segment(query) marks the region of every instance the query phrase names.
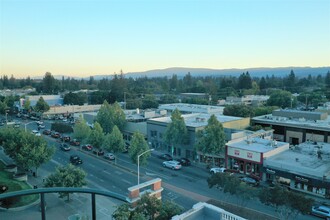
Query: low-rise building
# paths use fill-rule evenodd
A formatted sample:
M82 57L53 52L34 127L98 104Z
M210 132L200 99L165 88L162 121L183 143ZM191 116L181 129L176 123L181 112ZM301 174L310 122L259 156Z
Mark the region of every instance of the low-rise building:
M224 157L224 155L205 155L201 152L196 151L195 146L197 132L202 129L208 124L208 120L212 114L200 113L195 113L193 114L186 114L182 115L185 122L188 133L189 144L183 144L174 147L167 144L165 142L163 139L166 129L169 123L171 123L171 117L166 117L154 118L147 120L147 138L149 143L151 147L161 151L167 152L172 154L178 157L186 157L190 159L196 160L199 162L206 162L209 156L211 157L215 157L216 164L222 164ZM228 116L225 116L221 114L214 114L219 122L223 125L224 129L230 129L234 130L237 129L241 130L245 129L249 126L250 118L244 118Z
M247 175L249 175L261 181L263 174L263 166L264 160L269 157L289 149L289 145L288 143L276 141L271 139L271 135L267 132L263 133L257 133L252 137L247 136L244 140L240 139L236 139L229 141L226 145L226 155L225 164L226 168ZM264 135L268 135L265 137Z
M317 112L303 111L284 109L274 110L272 114L255 117L251 119L251 125L259 125L263 127L271 127L274 131L274 138L277 140L287 142L294 145L308 141L326 142L330 143L330 117L327 112Z
M270 182L276 182L286 186L290 189L326 198L330 198L330 144L322 142L315 142L307 141L309 142L302 143L296 146L292 146L285 151L280 152L264 159L263 168L263 180Z

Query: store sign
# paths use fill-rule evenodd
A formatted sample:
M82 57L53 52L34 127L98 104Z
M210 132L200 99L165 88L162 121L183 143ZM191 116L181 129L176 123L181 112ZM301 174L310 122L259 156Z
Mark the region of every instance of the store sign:
M260 162L261 162L261 153L257 152L247 151L249 150L240 149L229 147L228 148L228 156L232 156L234 157L243 159L251 161Z
M305 178L297 176L295 176L295 178L297 181L304 182L309 182L309 180Z

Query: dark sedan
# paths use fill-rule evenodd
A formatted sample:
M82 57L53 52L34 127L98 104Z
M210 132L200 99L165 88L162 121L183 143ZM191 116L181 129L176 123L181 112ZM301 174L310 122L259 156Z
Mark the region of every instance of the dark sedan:
M186 158L181 158L178 160L182 166L190 166L191 164L190 160Z
M174 159L172 157L172 156L168 154L162 154L158 156L160 157L158 158L169 161Z

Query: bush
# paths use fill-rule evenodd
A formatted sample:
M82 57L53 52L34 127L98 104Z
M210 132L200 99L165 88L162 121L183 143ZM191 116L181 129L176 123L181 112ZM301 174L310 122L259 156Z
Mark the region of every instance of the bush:
M52 123L51 128L51 130L53 130L60 133L69 133L73 132L73 127L72 129L71 125L64 123L54 122L56 123Z

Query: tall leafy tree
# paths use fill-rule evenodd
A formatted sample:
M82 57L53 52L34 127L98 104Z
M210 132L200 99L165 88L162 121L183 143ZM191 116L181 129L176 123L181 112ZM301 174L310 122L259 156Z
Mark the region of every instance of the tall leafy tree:
M167 201L163 202L155 197L145 193L137 203L136 207L133 211L128 204L124 204L118 207L115 211L112 216L114 219L139 220L147 219L154 220L166 220L170 219L174 216L179 214L183 211L177 204Z
M225 115L239 117L254 117L255 113L254 109L250 106L244 105L227 105L224 109L223 114Z
M76 122L73 128L73 137L77 139L82 143L86 142L90 134L91 130L89 126L86 123L85 118L84 120L82 116L81 115L77 123Z
M107 150L116 154L120 152L123 152L125 148L125 145L122 133L120 131L116 125L115 125L112 130L112 132L106 135L103 144L103 148Z
M297 193L290 191L283 187L276 185L274 188L265 188L260 192L259 197L260 201L265 204L274 207L276 212L281 219L295 219L299 213L303 214L307 214L310 212L310 208L314 202L313 199L307 198Z
M24 131L11 128L1 129L0 136L0 140L4 148L6 154L14 160L17 164L19 166L24 169L28 169L35 168L37 174L37 169L43 164L49 161L53 155L55 151L55 147L49 147L44 139L31 134Z
M50 72L46 72L44 77L42 81L42 90L44 94L55 94L53 93L57 92L56 85L56 81L55 79Z
M206 127L198 133L197 138L196 148L205 154L216 155L221 155L224 159L225 149L225 135L224 130L222 125L217 119L215 115L214 114L208 119L208 123ZM213 158L213 166L214 164L214 156Z
M118 102L116 102L112 105L111 106L111 112L113 124L115 125L121 130L123 129L126 122L126 116L124 112L120 106Z
M157 108L159 104L158 103L154 95L147 95L145 96L144 97L144 98L142 102L142 107L143 109L152 108Z
M176 109L172 112L171 117L171 123L169 123L165 131L164 135L164 139L167 144L172 146L172 153L173 155L173 150L177 145L186 143L188 134L186 126L184 119L181 115L180 110Z
M276 90L273 92L272 93L267 101L267 105L270 106L277 106L283 108L291 107L291 101L293 97L291 93L287 91L280 90Z
M52 174L45 179L45 187L82 187L86 185L87 185L85 178L87 175L81 168L76 167L71 164L67 164L69 165L58 167L56 168L55 173ZM70 194L68 193L60 193L61 198L62 197L66 196L68 202L70 199Z
M114 125L114 121L113 123L111 112L111 108L110 104L106 101L104 101L97 114L96 120L101 126L103 130L106 134L111 132Z
M133 163L137 164L137 157L142 153L148 150L149 150L148 144L147 143L143 135L144 134L138 133L140 132L135 132L131 140L131 144L129 152L129 155ZM139 160L140 165L145 165L147 164L147 160L150 156L151 155L150 152L148 152L139 157L140 162Z
M29 99L25 99L24 101L24 105L23 106L26 111L29 111L31 106L30 100Z
M37 102L35 108L36 111L41 112L45 112L49 110L50 108L48 104L46 103L42 96L41 96Z
M99 123L95 121L94 126L88 138L89 143L94 147L98 149L100 149L103 143L104 139L104 135L103 130Z

